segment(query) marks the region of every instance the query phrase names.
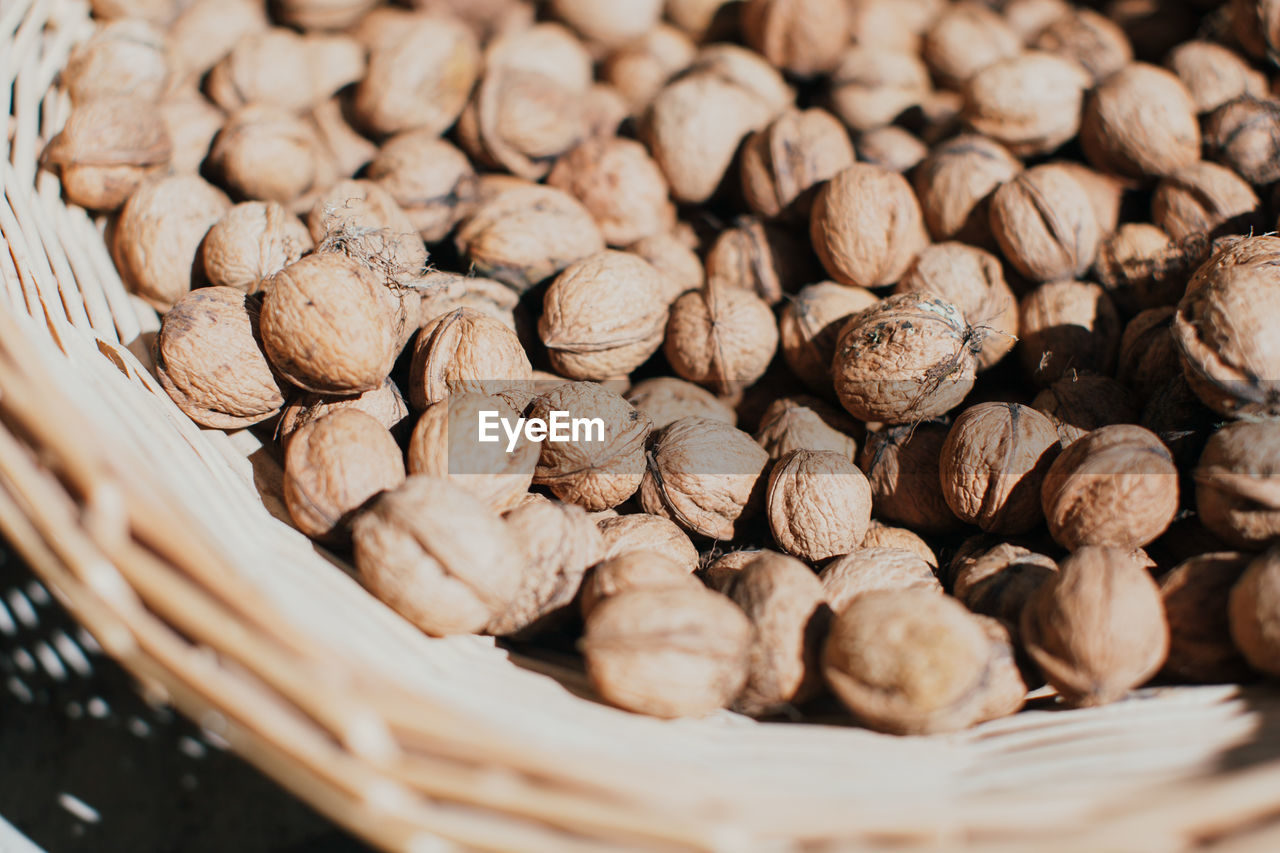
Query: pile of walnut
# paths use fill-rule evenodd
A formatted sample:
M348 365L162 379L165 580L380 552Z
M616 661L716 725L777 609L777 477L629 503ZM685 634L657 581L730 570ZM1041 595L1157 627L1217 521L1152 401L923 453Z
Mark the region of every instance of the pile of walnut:
M72 56L61 79L74 108L43 157L70 201L100 213L125 284L164 314L153 352L159 382L196 424L278 439L287 507L298 530L352 559L366 588L428 634L488 633L556 656L576 647L600 697L623 708L669 718L731 708L759 716L843 707L861 724L892 733L939 733L1014 712L1045 682L1065 704L1106 704L1151 681L1216 682L1280 673L1280 549L1280 415L1280 238L1272 237L1280 154L1277 3L1121 0L1086 9L1058 0L944 3L939 0L418 0L403 7L349 0L93 0L101 27ZM513 420L559 412L603 420L604 439L577 443L460 444L485 410Z

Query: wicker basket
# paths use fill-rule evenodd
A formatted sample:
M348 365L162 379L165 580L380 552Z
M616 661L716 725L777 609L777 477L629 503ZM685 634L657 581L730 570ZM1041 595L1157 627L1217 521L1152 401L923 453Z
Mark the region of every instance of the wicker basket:
M949 737L893 738L850 727L755 723L727 712L702 720L664 722L627 714L589 701L573 677L512 657L484 638L427 639L365 592L350 574L280 520L277 459L250 434L201 431L170 402L149 371L148 341L159 323L154 312L125 292L103 245L102 224L61 199L57 179L36 169L39 151L65 118L69 103L55 82L71 46L93 29L84 1L4 0L0 17L9 119L2 160L0 332L0 529L100 645L137 677L142 689L213 731L278 782L349 829L386 850L434 850L457 846L511 851L796 849L1173 850L1212 844L1232 849L1280 850L1280 778L1280 697L1274 689L1222 687L1150 689L1112 707L1075 711L1034 710Z

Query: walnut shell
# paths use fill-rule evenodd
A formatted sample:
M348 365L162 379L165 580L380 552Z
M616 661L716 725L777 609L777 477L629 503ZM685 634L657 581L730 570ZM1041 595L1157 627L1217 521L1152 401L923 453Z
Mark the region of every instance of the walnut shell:
M1226 102L1209 114L1204 125L1204 148L1207 157L1228 167L1255 186L1269 184L1280 178L1280 103L1273 99L1246 94Z
M339 35L300 35L286 28L272 28L248 34L238 41L230 53L215 65L206 79L205 89L213 101L229 112L251 103L265 104L290 111L304 111L331 97L344 87L361 79L365 70L364 48L351 37Z
M1066 702L1079 706L1100 705L1115 701L1153 676L1164 663L1169 647L1169 630L1159 592L1142 559L1132 551L1100 546L1084 546L1060 562L1058 573L1040 586L1022 611L1021 632L1028 653Z
M767 514L774 539L783 550L809 561L819 561L854 550L862 543L870 518L872 500L870 487L865 476L845 454L829 451L797 450L778 460L769 477L767 496Z
M521 73L542 75L555 81L557 85L585 95L593 83L593 59L590 49L569 28L557 23L540 23L512 29L491 39L485 50L486 70L500 68Z
M427 634L438 636L479 632L510 609L520 589L526 561L512 529L496 513L461 487L445 479L413 474L401 486L380 496L353 523L354 556L363 584L381 600Z
M1023 39L1026 44L1031 45L1040 33L1056 20L1071 13L1073 7L1065 0L1006 0L999 6L1006 21Z
M170 160L172 148L165 123L152 102L139 96L105 97L81 103L72 109L62 130L49 142L42 155L43 163L57 169L68 201L95 210L115 210L125 203L144 180L164 170Z
M688 536L673 522L668 519L640 512L599 520L598 526L604 542L604 559L640 551L646 551L660 554L683 568L691 574L698 568L699 555Z
M1053 165L1063 170L1077 181L1085 191L1095 214L1100 240L1110 236L1118 226L1121 209L1126 184L1124 180L1097 170L1082 163L1068 160L1053 161Z
M580 606L582 616L585 620L599 604L612 597L631 590L645 588L672 588L697 591L703 590L702 584L680 564L661 551L638 549L605 558L587 574L581 589Z
M211 284L231 287L251 294L260 291L263 281L312 250L314 244L309 232L299 219L276 202L244 202L233 207L209 229L201 245L201 257L205 273Z
M1240 579L1231 590L1229 601L1230 634L1235 645L1253 668L1273 676L1280 675L1280 624L1275 616L1280 609L1280 552L1273 548L1253 559Z
M1227 102L1243 95L1261 97L1266 94L1266 77L1249 66L1247 61L1229 48L1211 41L1193 40L1184 42L1173 49L1165 61L1166 66L1177 75L1189 92L1197 111L1202 114L1210 112Z
M588 132L586 101L582 92L560 83L555 77L536 70L490 65L458 121L458 138L464 149L480 164L500 168L531 181L546 177L556 158L572 149Z
M690 37L675 27L662 22L641 35L623 44L606 57L601 68L601 78L613 85L626 101L632 115L640 115L671 77L691 64L697 50Z
M322 250L341 252L379 273L388 286L408 286L419 278L426 269L428 253L415 225L389 192L372 180L343 180L326 189L314 203L307 220L311 234Z
M260 347L258 332L259 302L234 289L210 286L185 295L164 316L153 347L158 380L181 410L202 426L223 429L238 429L270 418L284 407L284 393Z
M1228 5L1229 17L1232 34L1247 53L1259 58L1266 58L1274 62L1276 57L1275 46L1280 39L1280 10L1271 0L1234 0Z
M1160 579L1160 589L1170 633L1170 646L1163 673L1176 679L1200 683L1223 683L1249 680L1252 671L1233 642L1230 629L1229 606L1231 591L1248 567L1253 555L1234 552L1205 553L1185 561Z
M764 375L776 351L778 340L777 324L767 303L753 293L739 288L710 284L701 290L684 294L672 305L666 327L664 351L674 371L683 378L704 385L722 395L747 387Z
M936 571L938 564L938 558L925 540L907 528L887 525L872 518L862 544L862 549L885 548L908 551L920 557Z
M284 109L266 104L251 104L231 114L213 141L209 154L209 162L224 184L240 198L274 201L296 208L307 206L314 192L332 183L337 177L336 166L324 149L314 125Z
M1047 415L1056 427L1062 446L1066 446L1090 432L1103 426L1138 422L1139 408L1133 394L1120 383L1110 377L1089 373L1078 373L1072 370L1040 392L1032 402L1033 408Z
M350 177L362 170L373 160L379 149L374 143L357 131L348 118L347 99L338 95L326 99L309 110L306 117L314 128L323 148L334 165L339 177Z
M270 25L264 3L254 0L193 0L173 19L168 28L168 42L171 70L176 81L194 81L200 78L233 49L240 40L249 34L267 29Z
M913 52L904 52L874 44L860 43L845 50L831 76L831 109L851 130L862 131L888 125L905 112L921 104L929 96L931 85L928 68Z
M348 538L352 518L368 501L379 493L399 486L405 480L405 469L400 449L386 428L371 416L352 407L334 411L298 429L293 435L284 454L284 499L290 515L299 530L318 541L342 543Z
M852 19L851 30L854 42L863 44L872 43L880 44L889 49L910 53L919 53L921 36L946 7L946 0L858 0L852 7Z
M777 398L766 410L760 422L755 438L769 453L770 459L777 460L797 450L834 452L849 460L857 459L857 442L853 434L859 426L842 411L816 398L803 396Z
M895 125L889 125L861 132L858 137L855 146L860 160L902 174L910 173L928 154L928 145L909 131Z
M1142 410L1139 420L1140 425L1157 434L1170 450L1180 469L1187 473L1191 472L1210 435L1220 425L1220 416L1207 408L1191 389L1183 375L1172 378L1156 389Z
M645 260L664 276L664 299L668 305L684 293L701 288L705 281L703 264L697 253L672 233L662 233L643 238L626 249Z
M819 268L808 245L801 236L751 217L741 217L734 227L721 231L706 256L705 271L709 287L745 289L752 292L774 306L788 295L819 276Z
M430 243L444 240L462 217L470 211L474 203L476 175L473 166L463 153L447 141L439 138L428 129L416 129L397 134L383 143L366 171L366 176L377 183L393 197L425 241Z
M1152 542L1168 527L1178 509L1178 476L1170 452L1155 434L1139 426L1121 424L1098 428L1065 448L1051 466L1042 484L1042 502L1051 535L1062 546L1073 549L1088 545L1102 545L1132 550Z
M872 488L874 512L877 516L925 533L942 533L959 527L958 522L942 495L940 484L940 462L942 449L950 429L945 423L926 422L916 425L905 425L868 432L858 464L866 475Z
M763 555L785 556L771 549L751 547L745 547L720 553L715 548L706 555L705 564L699 573L703 584L715 591L728 594L737 576L751 563Z
M222 112L197 90L193 88L171 93L157 105L171 142L170 172L180 174L191 174L198 173L209 152L212 142L222 127L226 117Z
M964 117L974 130L1003 144L1016 156L1029 156L1049 153L1076 135L1080 127L1080 114L1084 91L1091 83L1087 70L1074 61L1041 51L1027 51L985 67L968 80L965 89Z
M274 14L284 23L299 27L305 30L340 30L354 25L377 4L377 0L271 0L270 5Z
M1182 372L1181 361L1171 330L1176 310L1168 305L1141 311L1127 323L1121 339L1117 367L1117 378L1131 389L1138 400L1144 402L1162 385Z
M353 395L335 396L306 392L294 395L283 409L276 430L276 436L283 447L296 430L338 409L355 408L373 417L395 436L400 432L399 427L409 415L409 410L397 385L388 377L379 387Z
M901 175L867 164L856 164L839 173L823 186L814 201L810 232L815 251L833 279L843 284L875 287L897 281L917 254L928 244L928 236L923 226L919 204L908 183Z
M165 35L148 21L130 16L103 24L87 39L73 49L61 73L61 82L76 105L106 97L129 96L153 102L158 101L166 92L170 75Z
M844 0L748 0L742 12L742 27L747 43L765 57L772 65L799 77L815 76L829 71L836 63L848 40L848 3Z
M983 334L969 327L958 307L928 294L898 293L851 317L840 334L832 367L835 390L843 406L856 418L866 421L905 423L941 415L961 402L973 385L976 365L975 358L981 347Z
M827 563L820 575L827 601L834 612L841 613L857 598L869 592L888 590L919 589L940 595L944 591L931 565L916 552L892 547L879 546L860 548Z
M976 525L986 532L1013 535L1027 533L1039 525L1043 517L1040 501L1040 491L1045 475L1059 448L1059 437L1052 421L1031 407L1010 403L982 403L970 407L958 416L952 426L942 450L940 473L943 496L958 519Z
M765 481L763 472L768 461L768 454L745 433L721 422L699 417L685 417L670 424L659 434L648 455L646 469L640 487L641 504L646 512L669 518L691 533L719 540L731 540L762 506Z
M976 2L959 2L951 5L937 17L924 35L921 54L940 83L950 88L959 88L976 73L998 61L1019 55L1023 49L1022 39L1005 21L999 13L989 7Z
M548 184L568 192L582 202L595 218L607 243L613 246L626 246L644 238L669 231L675 224L675 209L670 201L665 177L642 145L632 140L613 137L587 140L561 157L548 176Z
M1245 550L1258 550L1268 547L1280 537L1280 428L1273 422L1242 422L1226 424L1210 437L1194 471L1197 509L1204 525L1231 546Z
M992 232L1006 259L1022 274L1033 281L1043 281L1080 276L1093 263L1100 236L1096 215L1087 191L1069 171L1056 164L1046 164L1023 171L998 188L992 197L990 212Z
M1043 284L1023 298L1020 305L1020 335L1019 351L1025 371L1040 385L1049 385L1071 370L1109 373L1114 365L1122 333L1119 316L1114 305L1103 289L1094 283L1068 280Z
M1176 244L1158 227L1145 223L1125 223L1100 245L1094 270L1100 282L1119 307L1130 314L1145 308L1176 304L1185 290L1188 278L1208 255L1211 243L1206 234L1190 237Z
M1016 642L1020 637L1021 614L1027 602L1044 583L1055 577L1058 570L1057 562L1048 556L1011 543L1000 543L990 547L978 546L970 549L967 541L950 565L951 583L954 596L972 611L999 620Z
M1095 83L1104 81L1133 62L1133 49L1123 29L1114 21L1090 9L1076 8L1050 22L1036 37L1033 44L1035 48L1076 61L1089 72Z
M663 0L642 0L621 5L600 4L594 0L553 0L552 10L555 15L580 33L585 39L605 45L621 44L644 34L657 24L662 12Z
M814 108L805 110L789 109L764 128L752 134L744 145L741 163L741 181L746 202L756 213L768 218L802 219L807 216L818 186L855 162L854 148L845 129L837 119L826 111Z
M131 195L119 214L111 252L125 284L135 293L160 310L166 310L202 279L202 273L197 262L200 244L208 231L231 206L230 200L219 190L195 175L172 175L144 183Z
M868 290L827 281L806 286L784 304L778 323L781 348L786 363L795 374L812 392L829 394L832 388L831 367L840 331L852 315L877 303L879 299Z
M663 428L678 419L689 416L697 416L721 421L732 426L736 425L737 416L733 408L724 401L703 388L687 381L672 376L659 376L636 383L623 395L628 402L651 419L655 431Z
M1259 222L1260 202L1250 185L1229 169L1211 162L1198 161L1164 176L1157 185L1152 201L1152 218L1155 223L1176 241L1198 234L1250 233Z
M532 368L516 333L497 320L469 308L459 308L435 318L418 333L414 343L408 390L410 403L420 410L455 393L468 391L486 394L503 394L510 388L518 388L532 379Z

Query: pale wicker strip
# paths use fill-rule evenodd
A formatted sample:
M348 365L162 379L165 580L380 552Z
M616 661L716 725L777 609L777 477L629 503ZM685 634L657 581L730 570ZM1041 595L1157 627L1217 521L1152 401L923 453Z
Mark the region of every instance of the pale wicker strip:
M1266 849L1278 831L1265 822L1280 813L1280 704L1275 690L1226 687L1149 690L1113 707L1075 712L1030 711L956 736L902 739L839 726L760 725L726 712L705 720L666 722L637 717L584 700L540 666L520 666L485 638L427 639L363 591L351 574L282 522L277 458L248 431L230 435L198 429L172 405L149 372L148 341L158 324L156 313L126 292L103 245L102 224L60 198L55 177L36 171L39 152L70 107L54 84L71 46L93 29L84 3L72 0L6 0L0 11L8 119L0 212L0 529L107 652L136 674L148 695L174 703L300 797L384 849L424 851L460 847L513 851L790 849L805 844L831 849L1176 850L1223 838L1237 850Z

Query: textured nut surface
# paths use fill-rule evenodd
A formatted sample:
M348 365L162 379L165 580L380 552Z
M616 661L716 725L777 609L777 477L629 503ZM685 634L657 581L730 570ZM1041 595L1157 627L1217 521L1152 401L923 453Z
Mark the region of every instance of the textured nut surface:
M1231 546L1247 550L1258 550L1267 547L1280 536L1280 426L1273 422L1238 422L1225 425L1210 437L1195 469L1196 506L1203 524Z
M1155 223L1175 240L1180 240L1199 234L1209 234L1219 230L1231 233L1248 232L1257 221L1260 202L1250 185L1228 168L1211 162L1198 161L1168 174L1158 182L1152 201L1152 218Z
M1033 47L1076 61L1087 70L1095 82L1102 82L1133 61L1133 51L1128 38L1118 24L1102 14L1086 8L1076 8L1050 22L1035 39Z
M619 44L642 35L657 23L662 14L662 0L641 0L623 5L603 5L591 0L554 0L552 6L556 16L574 28L587 39L605 44Z
M1039 393L1032 402L1033 408L1047 415L1056 427L1061 442L1064 447L1094 430L1111 424L1138 423L1139 409L1132 393L1116 380L1098 374L1069 372Z
M1005 258L1022 274L1033 281L1044 281L1081 275L1091 265L1096 254L1100 235L1096 215L1088 193L1072 173L1058 164L1046 164L1023 171L998 188L992 197L990 211L992 232Z
M164 95L170 77L165 34L151 23L141 18L125 17L103 24L87 39L73 49L61 74L61 81L74 103L79 104L105 97L131 96L155 102Z
M264 280L300 258L314 246L311 236L300 220L276 202L244 202L231 208L207 233L201 246L201 257L206 275L212 284L232 287L248 293L258 293Z
M316 201L308 217L308 226L313 237L322 249L342 252L376 271L391 285L406 285L417 279L426 270L427 250L412 221L387 190L373 181L361 179L340 181L324 191Z
M598 526L604 541L604 555L606 559L638 551L649 551L666 557L692 574L698 567L699 555L688 536L673 522L668 519L646 513L633 513L600 520Z
M753 217L741 217L735 226L721 231L707 254L705 264L706 279L709 286L742 289L755 293L771 305L775 305L807 283L819 277L819 267L808 245L801 236L781 227L762 222Z
M770 475L766 500L769 524L775 540L783 550L809 561L819 561L850 552L862 544L870 518L872 497L866 478L846 454L829 451L796 450L778 460Z
M644 238L667 231L674 225L675 210L668 198L668 189L665 177L642 145L634 140L611 137L587 140L560 158L548 176L548 184L566 191L581 201L595 218L607 243L613 246L626 246Z
M1209 114L1204 126L1204 144L1207 157L1231 168L1246 180L1255 185L1269 184L1280 177L1280 136L1280 103L1271 98L1254 97L1246 94L1226 102Z
M318 419L335 410L345 408L355 408L373 417L395 435L398 427L410 413L396 383L388 377L381 385L374 389L352 395L336 396L305 392L293 395L282 411L276 434L282 445L287 443L289 436L299 428Z
M807 286L785 303L778 321L780 344L784 358L793 372L815 393L829 393L832 386L831 367L840 331L850 316L876 303L878 298L865 288L847 286L827 281Z
M436 242L445 238L460 218L469 212L474 202L476 176L474 167L463 153L447 141L439 138L428 130L419 128L398 134L387 140L378 150L366 172L368 178L376 182L393 197L425 241Z
M1141 311L1127 323L1121 339L1116 375L1119 380L1134 390L1135 396L1140 400L1146 401L1158 387L1182 372L1181 361L1171 330L1176 310L1169 305Z
M950 568L952 592L956 598L972 611L998 620L1016 640L1020 637L1021 612L1029 599L1045 582L1054 577L1058 569L1057 563L1050 557L1011 543L999 543L990 548L988 537L979 537L981 544L966 542L953 560Z
M1229 601L1229 616L1231 637L1252 668L1273 676L1280 675L1280 620L1275 616L1280 610L1280 551L1272 549L1253 559L1240 579L1231 590Z
M1160 589L1170 633L1170 648L1163 670L1167 675L1186 681L1206 683L1248 681L1252 672L1232 640L1230 631L1229 606L1231 591L1250 564L1252 555L1235 552L1204 553L1184 561L1160 579Z
M862 544L862 549L889 548L908 551L917 555L936 570L938 563L938 558L925 540L907 528L888 525L872 518Z
M916 425L903 425L868 433L859 460L859 466L866 474L872 489L875 515L925 533L940 533L957 528L958 521L947 505L940 488L940 463L942 448L949 431L947 423L926 422Z
M755 438L769 453L770 459L777 460L797 450L834 452L847 459L854 460L857 456L857 442L854 435L859 426L843 412L817 398L802 396L779 398L769 405L761 419Z
M736 425L737 415L730 405L700 386L676 377L660 376L638 382L628 389L624 396L629 403L649 417L655 430L661 429L678 419L689 416L697 416L721 421L732 426Z
M748 0L742 14L742 26L747 43L775 66L798 76L814 76L830 70L834 66L847 42L849 4L843 0Z
M810 233L815 251L833 279L843 284L873 287L892 283L898 280L914 258L928 243L919 205L908 183L901 175L871 164L856 164L835 175L818 193L813 204Z
M1103 82L1091 92L1086 102L1080 129L1081 143L1090 162L1104 171L1132 178L1167 174L1199 160L1201 138L1194 101L1177 76L1164 69L1142 63L1132 63Z
M764 374L777 348L778 330L773 314L766 302L748 290L710 284L701 290L684 294L671 307L665 334L664 351L674 371L683 378L706 386L717 393L725 394L749 386Z
M855 162L855 153L847 132L835 117L823 110L814 108L805 110L789 109L766 127L750 136L743 148L741 174L744 195L749 206L764 217L803 217L808 213L816 187Z
M490 64L459 120L457 135L462 146L478 164L499 168L526 179L537 180L546 176L556 158L572 149L588 132L587 100L579 89L563 83L556 75L533 69Z
M962 2L949 5L924 34L922 45L922 55L937 78L948 87L957 88L979 71L995 62L1018 55L1023 51L1022 40L997 11L976 2Z
M869 547L855 550L829 563L822 571L820 577L828 603L835 612L843 612L855 598L870 592L888 590L919 589L938 594L942 593L943 589L930 564L922 557L913 551L892 547Z
M1202 259L1201 254L1207 256L1208 239L1193 238L1185 244L1175 244L1159 227L1146 223L1125 223L1101 243L1095 263L1095 272L1100 282L1119 306L1130 312L1145 308L1176 304L1185 289L1187 279ZM1188 251L1193 241L1199 245L1198 249Z
M1210 41L1192 40L1178 45L1167 57L1166 64L1186 86L1199 114L1208 113L1227 102L1243 95L1262 96L1266 93L1266 81L1264 76L1250 67L1246 60L1225 46Z
M1016 56L996 62L975 74L965 85L965 118L975 130L1007 146L1014 155L1023 156L1049 153L1074 136L1079 128L1083 92L1090 82L1088 72L1074 61L1041 51L1026 51Z
M1019 325L1020 333L1019 352L1025 369L1038 384L1047 385L1056 381L1071 369L1109 374L1115 361L1122 333L1118 311L1101 286L1090 282L1064 280L1041 285L1021 300Z
M991 243L989 207L991 193L1023 169L1021 163L1000 144L986 137L975 134L964 134L937 145L922 162L914 175L914 187L920 202L925 223L933 237L938 240L956 239L983 245Z
M679 563L660 551L639 549L606 557L588 573L582 586L580 606L583 619L588 618L597 605L612 597L629 590L645 588L672 588L697 591L702 590L702 584Z
M409 383L409 401L417 408L424 408L458 392L477 392L487 394L501 394L512 388L518 389L532 379L532 367L516 333L499 321L473 309L462 307L438 316L420 330L414 344Z
M925 100L932 88L928 68L913 52L887 49L877 44L860 43L845 50L832 74L831 89L831 105L833 110L847 126L856 131L863 131L890 124L901 114Z
M701 288L704 282L704 268L701 260L695 251L672 232L645 237L628 247L628 251L644 259L664 276L664 298L668 305L683 293Z

